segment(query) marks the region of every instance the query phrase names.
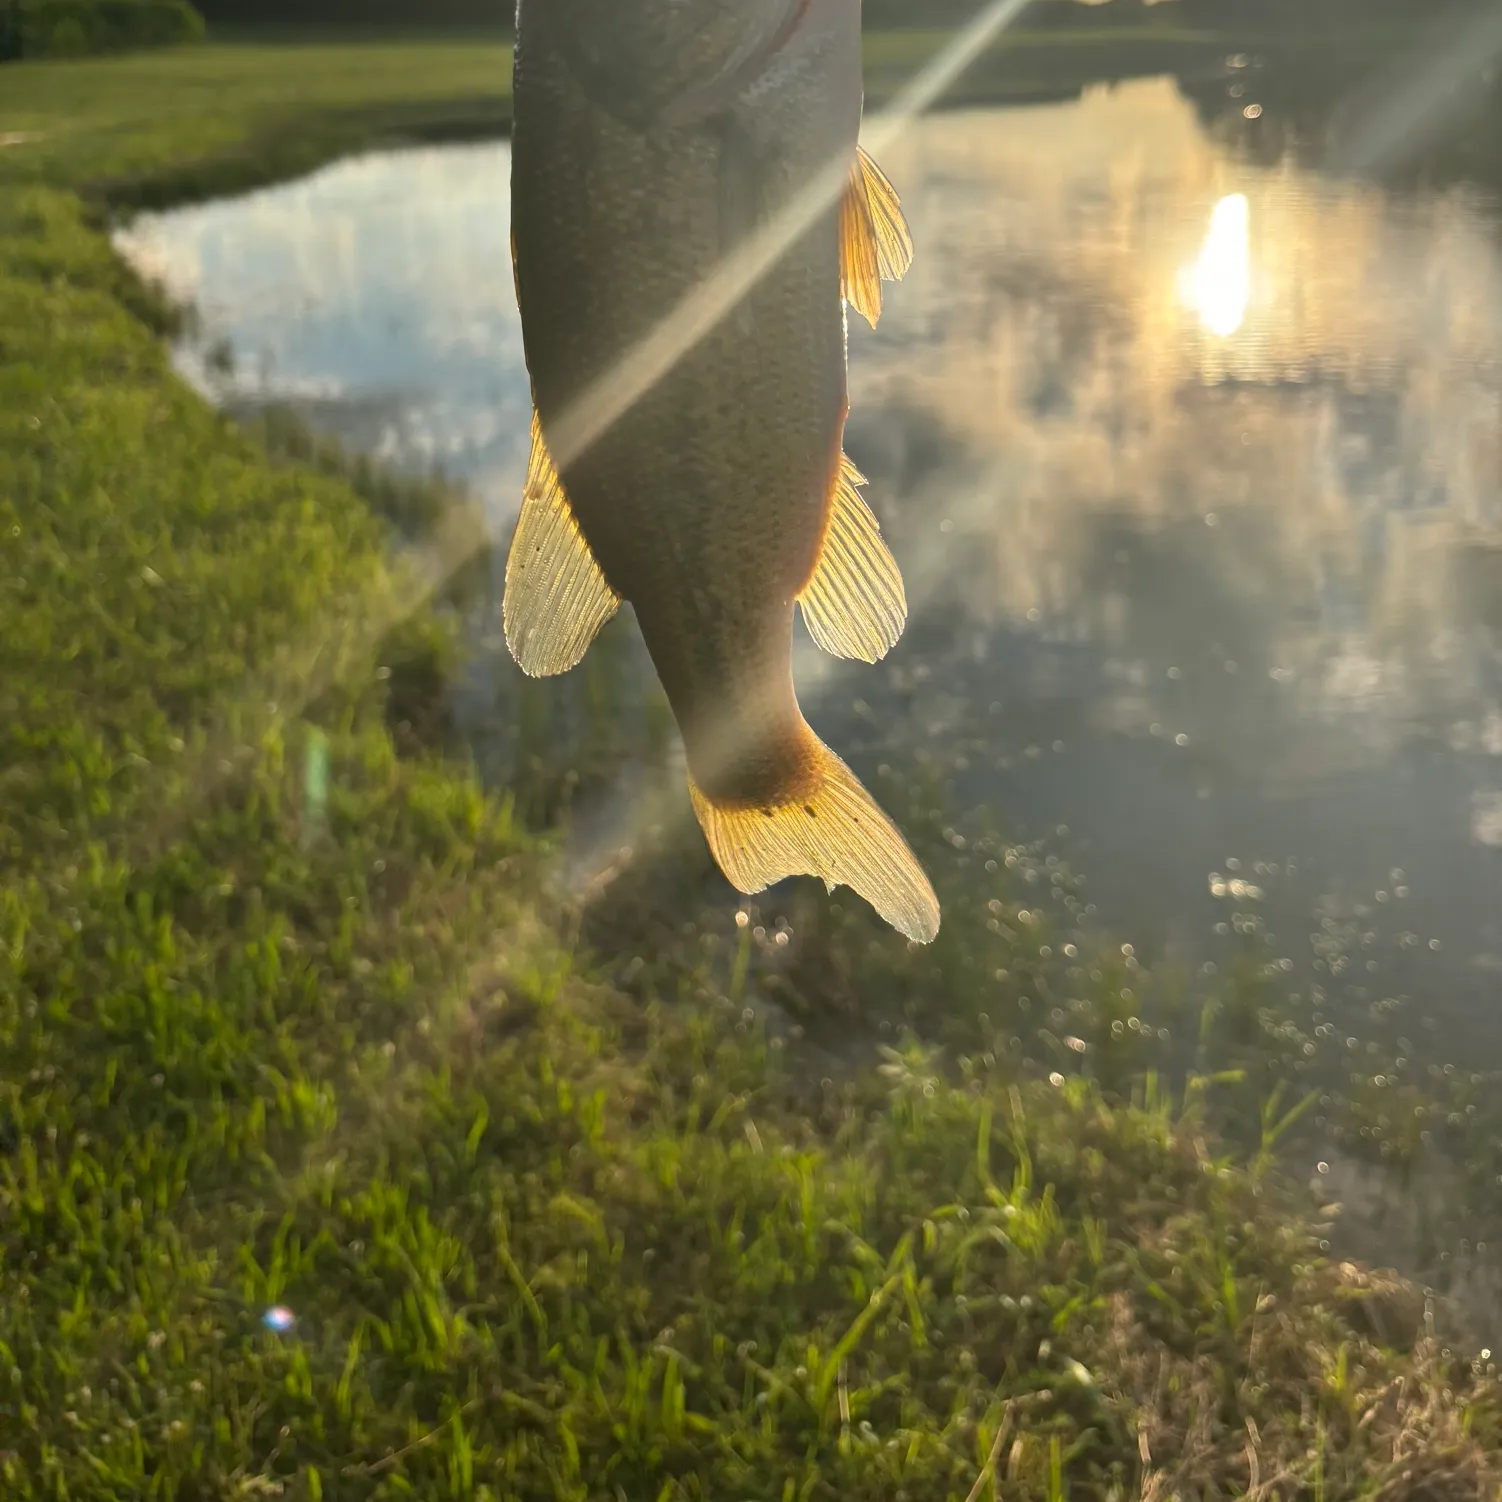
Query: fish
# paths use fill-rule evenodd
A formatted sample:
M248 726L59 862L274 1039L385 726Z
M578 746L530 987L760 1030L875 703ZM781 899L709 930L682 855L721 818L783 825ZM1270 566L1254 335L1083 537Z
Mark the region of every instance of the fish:
M886 282L902 278L914 251L895 187L858 143L863 101L859 0L519 0L514 58L511 187L513 272L534 409L527 480L506 566L503 618L508 648L525 674L543 678L575 667L602 626L628 601L683 739L691 803L713 856L729 882L748 896L796 875L850 888L911 941L931 942L941 921L934 889L907 841L850 769L811 729L800 710L791 671L795 608L818 646L840 657L876 663L899 641L908 613L902 575L860 490L867 482L846 456L848 307L876 325ZM846 189L786 249L726 315L603 432L556 463L550 436L669 314L830 164L848 173Z

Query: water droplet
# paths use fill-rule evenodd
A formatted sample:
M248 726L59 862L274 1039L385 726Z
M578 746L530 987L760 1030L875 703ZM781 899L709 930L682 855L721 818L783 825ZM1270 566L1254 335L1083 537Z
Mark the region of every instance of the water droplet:
M295 1316L291 1310L285 1306L278 1305L268 1309L262 1316L262 1323L269 1329L277 1333L285 1333L291 1329L295 1323Z

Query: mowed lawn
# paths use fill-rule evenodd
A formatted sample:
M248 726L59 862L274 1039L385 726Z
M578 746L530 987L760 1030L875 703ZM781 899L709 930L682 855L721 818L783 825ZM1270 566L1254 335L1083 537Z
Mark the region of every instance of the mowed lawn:
M419 45L392 42L334 46L215 45L115 59L38 63L7 67L0 89L0 137L13 143L0 151L0 184L35 183L84 189L107 188L116 203L147 181L174 183L190 170L205 190L312 165L357 144L438 124L479 130L504 128L509 118L511 49L501 41L475 38Z
M1049 946L1016 893L935 837L925 846L949 904L940 944L923 956L858 914L819 921L797 955L834 988L895 987L918 1030L949 1028L950 1054L900 1040L881 1069L832 1070L743 1010L781 953L733 924L682 933L637 964L630 996L606 982L626 956L582 952L570 903L549 888L551 841L420 733L420 705L454 651L416 576L392 561L389 489L332 465L288 462L212 411L172 375L162 338L173 314L114 259L102 222L112 208L267 179L405 131L464 133L505 123L508 53L493 43L371 44L354 47L210 47L165 56L0 68L0 498L0 1493L8 1502L324 1498L1103 1502L1206 1498L1491 1499L1499 1486L1499 1394L1485 1366L1430 1339L1415 1291L1325 1259L1309 1205L1207 1132L1204 1083L1023 1080L984 1023L1005 985L1047 985ZM467 548L460 507L436 519L435 556ZM1130 1012L1132 978L1105 967L1096 1001Z

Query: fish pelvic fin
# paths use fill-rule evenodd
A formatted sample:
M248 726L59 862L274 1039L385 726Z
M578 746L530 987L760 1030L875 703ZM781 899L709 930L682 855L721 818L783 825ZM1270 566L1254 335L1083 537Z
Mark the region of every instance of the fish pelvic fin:
M879 320L883 303L882 281L900 281L911 265L915 247L895 188L874 160L860 146L840 211L842 291L845 300L874 328Z
M842 455L822 549L813 575L798 598L806 626L817 645L833 655L875 664L900 640L907 619L907 605L901 572L881 535L877 520L857 489L867 482L847 457Z
M580 662L593 638L619 608L620 598L608 584L579 527L546 444L539 418L533 413L531 454L523 502L507 563L503 610L505 636L513 658L528 676L541 677L564 673Z
M829 891L844 884L866 900L887 923L913 941L926 944L936 937L940 924L940 906L928 878L899 831L844 763L808 730L814 781L788 801L764 806L719 805L705 796L689 774L689 788L695 812L716 861L731 884L748 896L790 876L809 875L823 879Z

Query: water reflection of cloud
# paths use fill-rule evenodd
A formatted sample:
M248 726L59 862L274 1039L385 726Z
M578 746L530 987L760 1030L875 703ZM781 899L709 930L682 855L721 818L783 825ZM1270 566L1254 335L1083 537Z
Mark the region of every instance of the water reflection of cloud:
M1496 786L1502 735L1502 273L1495 224L1467 193L1393 199L1375 187L1235 161L1204 132L1171 81L1092 91L1078 104L934 116L884 156L913 221L920 255L875 334L852 328L852 447L904 570L915 615L891 661L875 670L800 651L797 680L820 729L859 695L837 742L859 762L910 765L917 746L954 774L960 797L997 805L1029 835L1066 823L1090 843L1084 859L1103 912L1132 924L1180 923L1204 900L1204 874L1231 853L1306 854L1352 883L1400 864L1413 873L1413 917L1463 954L1495 939L1494 816L1477 817L1471 793ZM138 225L134 246L202 300L211 333L228 333L242 357L234 383L245 391L292 394L358 446L398 460L437 460L473 480L503 528L520 490L529 404L508 268L504 147L399 153L341 166L299 185ZM489 728L514 679L490 612L481 628L498 660L476 666L475 713ZM1208 232L1221 250L1215 296L1185 301L1182 270L1204 262ZM564 722L590 690L584 674L549 687Z
M437 463L467 476L520 469L526 424L527 388L509 267L508 156L504 144L388 153L344 162L302 181L235 200L138 220L119 235L119 243L137 265L198 306L208 342L225 340L235 357L231 372L215 372L203 349L184 352L185 374L229 400L281 400L318 407L325 422L391 461L423 465Z
M1299 171L1229 167L1169 82L1154 81L1090 95L1081 105L931 119L890 165L895 178L924 185L910 203L921 256L876 339L857 340L853 403L861 409L925 414L942 433L935 446L967 457L927 477L890 522L933 580L961 590L967 617L1074 630L1118 651L1146 632L1172 637L1164 596L1139 579L1113 590L1097 554L1108 531L1130 552L1149 528L1177 573L1168 600L1198 571L1206 594L1261 641L1235 649L1260 663L1290 714L1323 716L1332 699L1401 720L1490 687L1491 667L1475 640L1443 661L1429 647L1457 609L1449 575L1457 550L1497 529L1502 466L1502 264L1489 224L1464 194L1401 205L1362 184L1324 182ZM1184 265L1200 272L1186 308ZM950 535L933 535L934 515L948 519Z

